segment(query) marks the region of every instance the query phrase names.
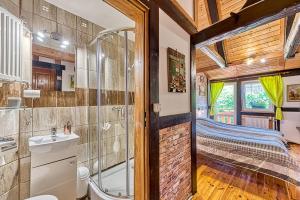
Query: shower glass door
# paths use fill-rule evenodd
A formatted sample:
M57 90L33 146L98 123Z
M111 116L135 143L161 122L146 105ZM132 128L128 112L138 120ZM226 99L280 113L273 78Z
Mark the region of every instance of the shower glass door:
M122 29L115 31L107 32L102 34L88 47L89 81L90 85L95 85L96 101L96 105L95 109L96 115L95 134L90 134L90 147L91 151L90 167L93 172L93 179L102 191L111 196L120 197L132 197L134 192L134 97L134 91L135 87L134 72L135 37L133 29Z

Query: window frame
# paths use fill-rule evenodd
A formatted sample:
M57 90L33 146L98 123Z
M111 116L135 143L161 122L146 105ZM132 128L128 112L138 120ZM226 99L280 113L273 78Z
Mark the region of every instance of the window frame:
M233 98L234 102L234 115L233 113L234 118L233 125L237 125L237 97L238 99L237 94L237 82L233 81L234 82L226 82L224 83L224 87L230 85L228 86L233 86L234 90L233 88L234 98L233 96L234 100ZM215 120L216 115L214 115L213 119ZM217 105L217 102L216 103Z
M271 105L269 109L247 109L246 106L245 89L245 84L254 83L260 83L258 79L256 79L254 80L241 81L241 89L240 87L241 93L241 112L245 112L258 113L274 113L274 106L271 101L269 98L270 104Z

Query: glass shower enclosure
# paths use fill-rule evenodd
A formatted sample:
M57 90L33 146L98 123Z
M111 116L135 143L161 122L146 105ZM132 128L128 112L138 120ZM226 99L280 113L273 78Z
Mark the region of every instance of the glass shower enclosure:
M92 179L103 193L114 198L127 199L133 198L134 190L134 87L134 72L135 36L133 28L124 28L116 30L102 31L87 47L87 60L89 68L89 119L90 123L89 132L89 167L92 175Z

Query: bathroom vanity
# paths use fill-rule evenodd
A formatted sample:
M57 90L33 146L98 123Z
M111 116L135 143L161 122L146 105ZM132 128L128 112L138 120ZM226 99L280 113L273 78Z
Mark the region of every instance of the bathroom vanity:
M79 136L73 133L68 135L61 133L54 138L50 135L30 137L29 142L29 149L31 152L31 168L30 191L30 196L45 195L54 195L59 199L68 200L72 200L76 199L76 189L77 167L77 159L76 155Z

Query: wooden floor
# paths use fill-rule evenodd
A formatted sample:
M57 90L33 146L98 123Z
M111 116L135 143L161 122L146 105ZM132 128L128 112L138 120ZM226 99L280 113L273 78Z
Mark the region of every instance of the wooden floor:
M244 169L227 165L219 162L213 161L198 154L197 185L197 193L192 200L300 200L300 188L279 179L270 176ZM292 145L291 150L296 156L300 158L300 145Z

